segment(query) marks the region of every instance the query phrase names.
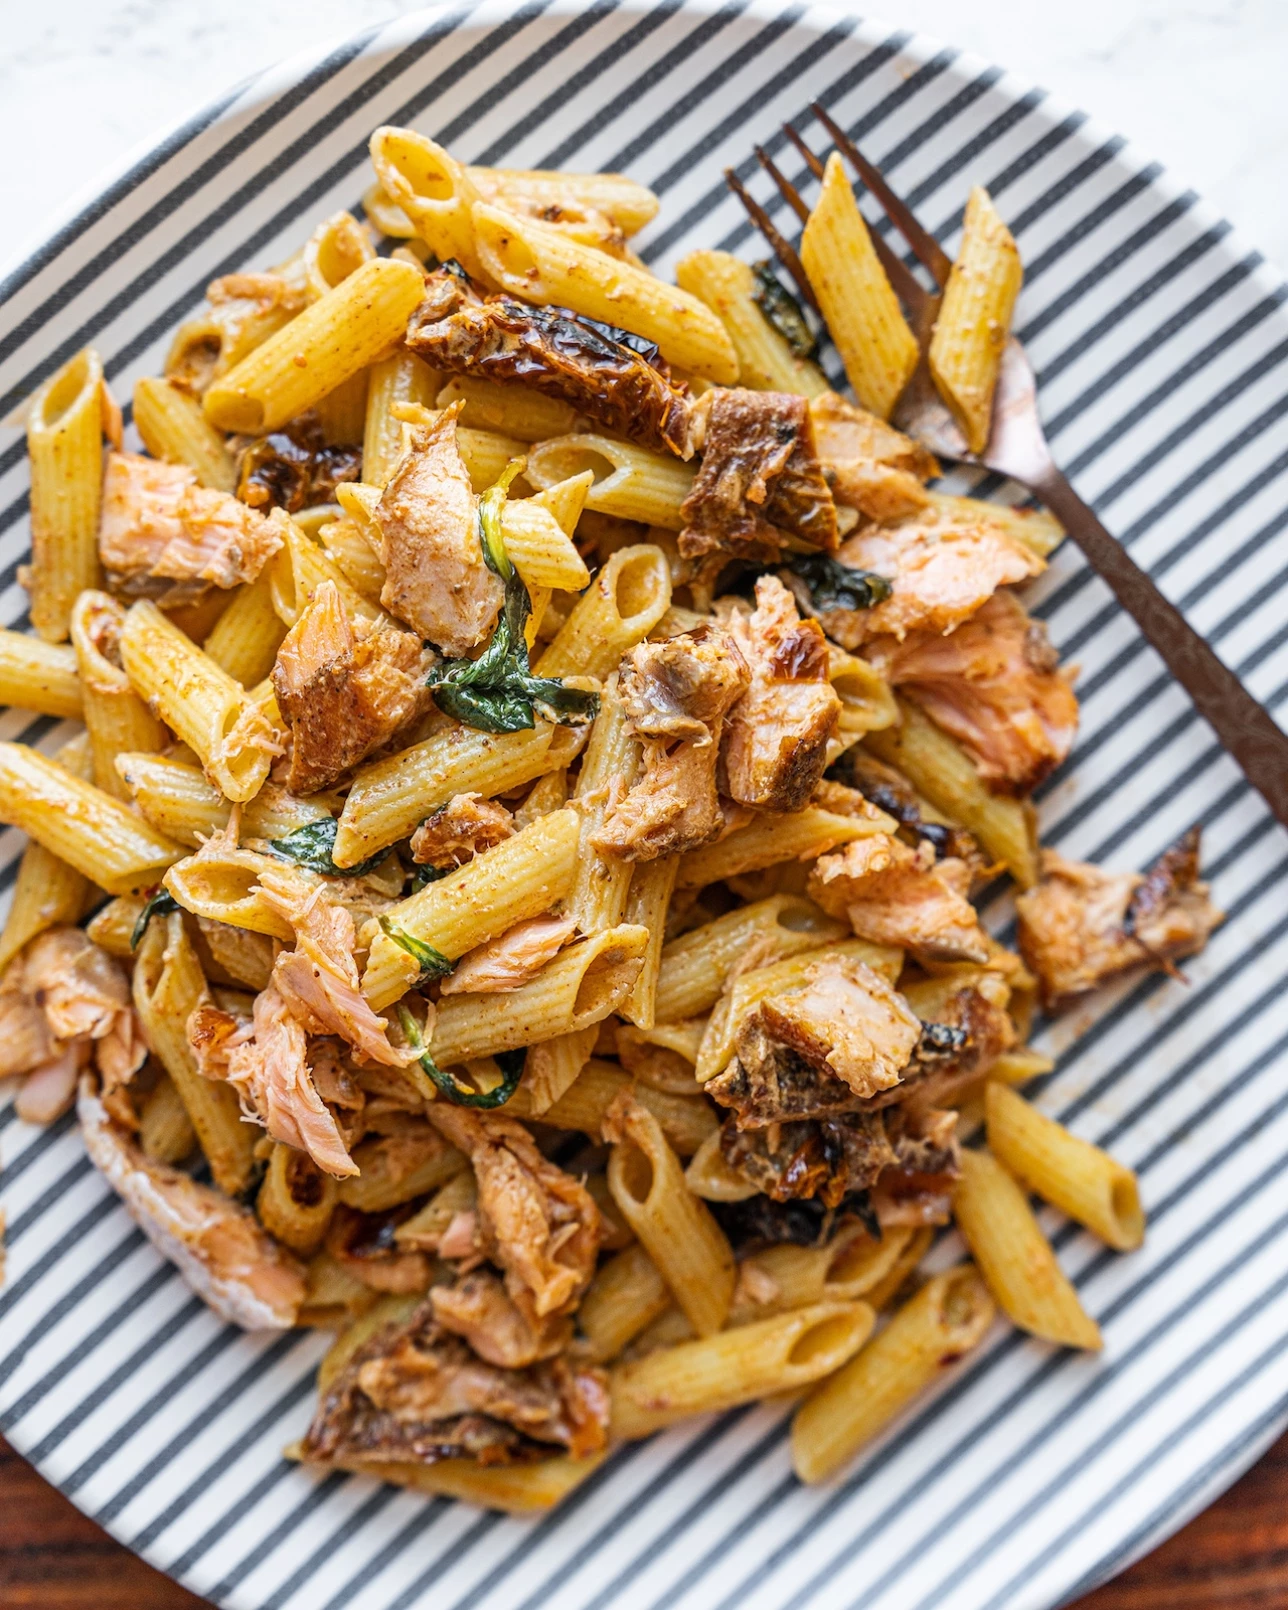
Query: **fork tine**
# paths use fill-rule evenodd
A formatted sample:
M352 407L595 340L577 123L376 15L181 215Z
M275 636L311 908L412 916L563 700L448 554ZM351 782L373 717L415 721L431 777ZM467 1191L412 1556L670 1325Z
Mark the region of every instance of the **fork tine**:
M769 175L786 201L796 214L802 224L807 222L809 215L809 208L795 187L790 183L764 149L758 145L753 147L754 152L762 167Z
M824 176L824 164L808 146L795 128L789 123L784 123L782 127L784 135L791 142L803 159L816 179L821 180Z
M942 290L946 283L953 263L934 237L926 231L903 201L890 187L878 169L864 157L846 133L820 104L816 102L811 105L812 112L832 136L837 146L853 165L866 186L880 203L913 252L933 276Z
M875 232L871 232L871 237L880 262L897 295L916 319L924 312L928 298L927 293L908 268L883 238ZM792 125L783 123L783 132L802 157L816 178L822 180L825 171L823 162L810 148Z
M725 169L724 174L727 184L740 201L753 222L760 230L783 266L791 276L802 296L814 310L821 315L818 304L797 252L778 230L766 212L750 194L732 169Z

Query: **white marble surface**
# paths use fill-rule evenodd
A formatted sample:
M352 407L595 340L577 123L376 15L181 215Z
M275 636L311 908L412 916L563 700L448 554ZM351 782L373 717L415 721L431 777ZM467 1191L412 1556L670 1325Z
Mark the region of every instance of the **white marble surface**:
M1288 0L969 0L879 0L874 10L893 23L920 29L1006 66L1125 134L1223 213L1267 256L1288 270L1288 198L1282 172L1288 145ZM417 0L0 0L0 199L0 261L42 238L58 215L124 154L250 73L315 40L324 40L416 8ZM39 131L39 161L32 155L35 131Z

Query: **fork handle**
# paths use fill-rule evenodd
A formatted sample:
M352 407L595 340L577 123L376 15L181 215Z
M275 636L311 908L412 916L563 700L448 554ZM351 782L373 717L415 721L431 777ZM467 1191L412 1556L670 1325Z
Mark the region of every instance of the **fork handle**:
M1058 469L1053 466L1029 482L1032 490L1057 517L1100 577L1104 580L1181 685L1278 820L1288 827L1288 736L1246 688L1102 524Z

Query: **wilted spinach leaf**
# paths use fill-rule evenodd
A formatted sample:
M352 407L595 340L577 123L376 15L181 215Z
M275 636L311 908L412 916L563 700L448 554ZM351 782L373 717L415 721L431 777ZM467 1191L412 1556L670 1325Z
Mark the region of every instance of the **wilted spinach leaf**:
M513 460L496 484L483 493L479 505L479 537L487 566L504 581L505 593L503 611L491 640L478 659L441 660L427 679L440 709L453 718L482 731L503 733L533 728L536 713L557 724L580 725L594 718L599 703L597 694L569 687L557 679L536 677L531 672L524 630L532 608L527 589L505 551L500 519L510 483L523 468L524 460Z
M780 282L770 261L766 259L753 263L753 298L770 324L784 339L795 356L802 359L817 358L818 344L798 301Z
M419 1065L440 1093L452 1104L484 1109L494 1109L504 1105L513 1095L521 1079L525 1057L522 1051L506 1053L496 1059L504 1075L502 1083L490 1091L482 1092L457 1080L451 1073L440 1069L425 1046L419 1026L410 1010L399 1002L398 1012L401 1025L409 1044L419 1055Z
M892 583L885 577L846 565L826 553L793 555L784 567L802 581L809 592L816 610L838 609L859 610L871 608L889 598L892 592Z
M338 868L333 859L333 851L339 824L336 818L327 817L298 828L281 838L270 841L270 847L274 853L320 875L330 877L359 877L371 871L384 859L385 851L348 868Z
M413 958L421 970L417 982L421 983L445 976L452 971L454 963L430 945L398 928L386 917L382 916L379 920L380 927L387 937Z
M131 951L136 950L143 939L153 915L167 915L180 909L176 899L163 887L158 887L148 899L136 922L131 935Z

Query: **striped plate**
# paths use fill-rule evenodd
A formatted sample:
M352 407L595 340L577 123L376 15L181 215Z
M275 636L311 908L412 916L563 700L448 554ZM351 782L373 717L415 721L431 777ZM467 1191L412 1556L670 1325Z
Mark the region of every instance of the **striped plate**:
M39 1133L2 1114L10 1274L0 1299L0 1427L46 1476L129 1546L218 1604L248 1610L593 1610L1038 1609L1087 1590L1165 1534L1232 1480L1288 1420L1288 1208L1280 1178L1288 1147L1288 926L1284 838L1102 586L1066 548L1035 590L1058 646L1081 663L1082 734L1073 758L1043 789L1043 837L1070 855L1138 868L1196 819L1206 824L1206 865L1229 919L1184 982L1129 980L1045 1034L1060 1060L1042 1105L1138 1168L1151 1219L1146 1249L1120 1258L1051 1215L1055 1244L1107 1338L1102 1358L1055 1351L1001 1327L835 1486L805 1491L791 1477L782 1413L753 1409L702 1421L619 1453L557 1514L526 1523L340 1476L318 1480L283 1462L279 1449L306 1426L322 1338L302 1333L263 1341L222 1327L147 1245L90 1166L69 1121ZM753 140L781 152L780 122L822 98L949 244L971 182L986 183L1017 234L1028 270L1020 318L1056 453L1110 525L1272 709L1288 694L1287 566L1274 543L1288 519L1288 323L1283 282L1196 201L1118 139L988 65L842 11L769 0L505 0L422 13L295 60L230 94L139 159L0 286L0 414L87 340L97 344L120 394L161 366L170 334L216 275L282 259L319 217L357 202L367 181L366 136L380 122L411 123L481 163L624 169L661 193L664 207L643 254L663 270L697 244L759 251L719 175L727 163L751 180ZM21 619L27 472L18 441L0 451L0 620ZM53 745L62 734L11 712L0 731ZM21 844L0 835L7 881Z

